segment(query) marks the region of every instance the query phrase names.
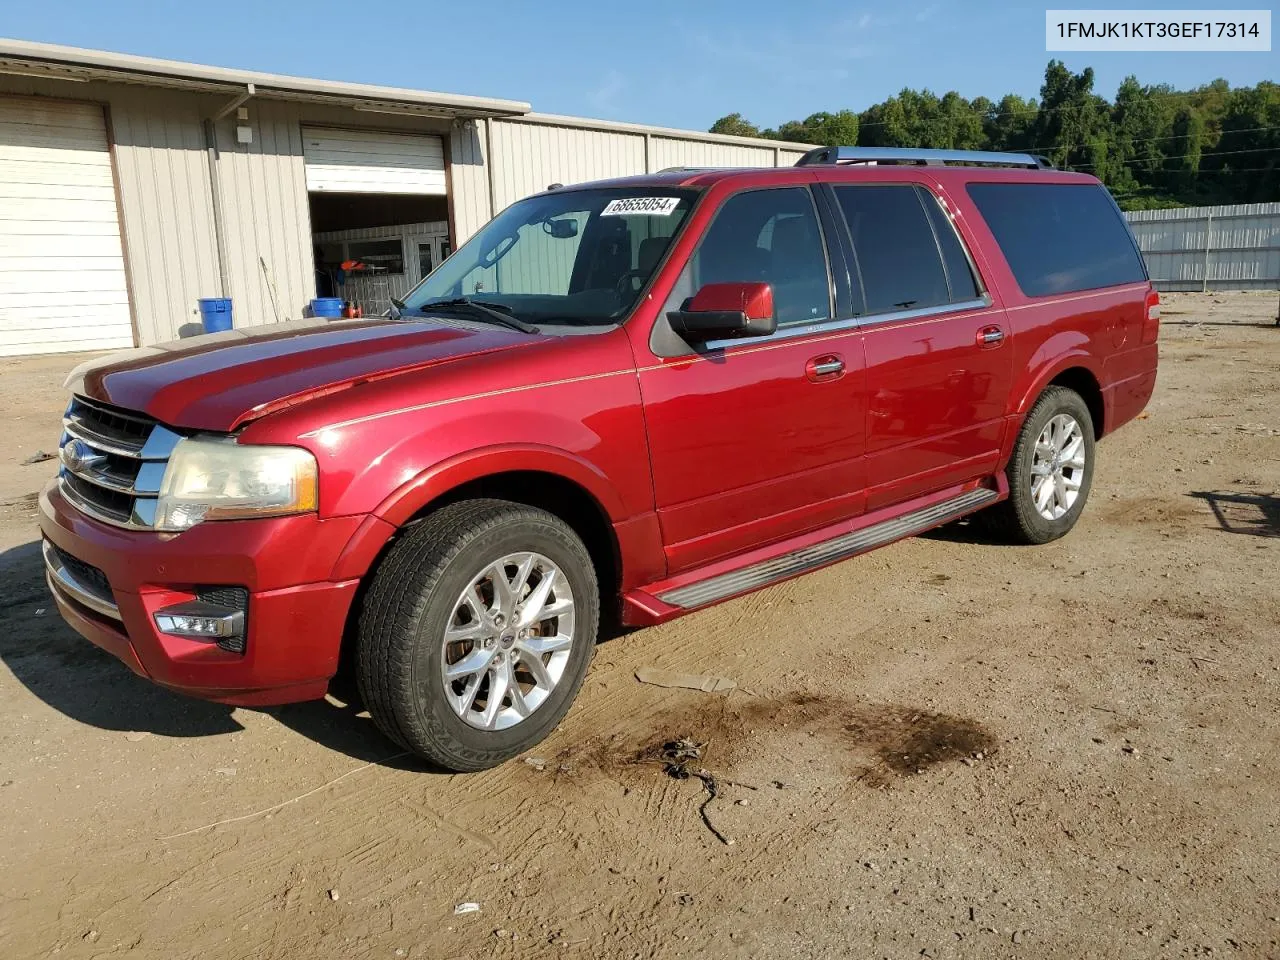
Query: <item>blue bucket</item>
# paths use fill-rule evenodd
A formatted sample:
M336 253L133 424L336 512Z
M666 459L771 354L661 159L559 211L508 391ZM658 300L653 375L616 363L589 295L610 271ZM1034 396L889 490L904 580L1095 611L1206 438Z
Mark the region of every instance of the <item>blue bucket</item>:
M211 333L231 330L233 326L232 317L232 300L228 298L200 298L198 302L203 328L206 333Z
M311 311L313 317L330 318L341 318L344 304L343 298L327 297L329 298L316 298L311 301Z

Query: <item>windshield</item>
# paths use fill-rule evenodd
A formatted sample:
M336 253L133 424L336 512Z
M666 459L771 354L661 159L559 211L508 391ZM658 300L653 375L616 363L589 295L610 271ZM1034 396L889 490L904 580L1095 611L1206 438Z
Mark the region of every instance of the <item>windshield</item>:
M553 191L525 199L508 207L444 262L404 298L406 311L429 311L432 302L462 298L500 308L526 323L615 324L631 310L686 218L698 194L690 190L620 187L616 188Z

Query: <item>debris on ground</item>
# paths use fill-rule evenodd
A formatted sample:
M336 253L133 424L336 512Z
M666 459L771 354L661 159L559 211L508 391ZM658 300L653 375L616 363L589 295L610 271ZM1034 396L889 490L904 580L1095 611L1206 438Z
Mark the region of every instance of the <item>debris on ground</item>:
M546 766L546 759L535 757L526 757L524 763L532 767L536 770L540 772L544 771Z
M331 901L338 901L340 898L340 892L336 889L331 889L326 893Z
M482 906L477 902L462 902L454 906L454 915L462 915L480 912Z
M728 692L736 688L736 681L726 677L710 675L689 674L649 667L644 667L635 671L635 677L639 682L667 688L679 688L699 690L708 693Z
M663 772L673 779L686 780L692 777L699 779L708 794L699 807L699 813L706 827L724 845L734 845L734 840L727 837L717 829L711 821L707 812L708 805L719 796L719 785L714 775L704 768L690 769L689 762L702 760L707 744L700 744L686 736L665 743L662 748Z
M34 454L22 461L22 465L32 465L56 459L56 455L42 450L37 450Z

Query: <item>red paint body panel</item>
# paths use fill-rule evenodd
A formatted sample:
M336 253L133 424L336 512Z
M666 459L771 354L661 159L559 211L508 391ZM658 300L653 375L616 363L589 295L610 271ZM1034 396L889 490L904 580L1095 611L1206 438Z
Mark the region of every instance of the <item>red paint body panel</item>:
M315 515L200 525L175 536L122 530L83 517L65 501L54 483L40 495L41 533L63 551L99 568L107 575L125 627L66 602L55 593L64 616L75 629L143 675L167 687L204 698L255 706L321 696L336 668L346 618L358 580L330 581L333 565L359 524L356 517L320 521ZM194 584L235 583L249 588L248 647L243 657L204 642L159 634L151 615L162 607L192 599Z
M710 311L740 311L750 319L767 319L774 316L774 305L772 287L763 283L715 283L704 285L689 302L688 309L693 312Z
M703 193L632 315L618 328L575 335L526 334L501 327L426 319L290 323L120 354L77 370L69 385L91 398L147 413L174 428L235 432L240 443L301 445L315 454L321 472L319 513L279 519L205 523L177 535L123 530L87 519L51 487L41 498L41 529L59 548L105 572L122 612L123 628L60 598L58 607L71 625L139 673L173 689L234 703L270 703L319 696L332 676L355 592L400 526L461 484L501 473L545 473L576 485L614 532L625 618L632 623L657 623L682 613L655 595L929 504L982 483L1007 494L1003 471L1021 420L1047 383L1068 371L1096 382L1104 409L1100 431L1109 432L1141 412L1154 387L1157 346L1144 340L1149 283L1036 299L1025 297L964 187L979 181L1097 183L1089 177L1061 172L943 167L814 167L662 174L612 183L696 188ZM655 326L683 268L720 204L740 190L820 182L916 182L934 193L949 210L984 282L985 305L911 320L859 321L673 357L655 346ZM244 584L250 592L248 651L242 657L203 643L158 635L150 617L159 606L192 596L194 584ZM736 283L735 301L715 308L761 312L765 292L747 303ZM839 245L828 235L835 273L844 267ZM995 327L1003 335L995 345L983 339Z

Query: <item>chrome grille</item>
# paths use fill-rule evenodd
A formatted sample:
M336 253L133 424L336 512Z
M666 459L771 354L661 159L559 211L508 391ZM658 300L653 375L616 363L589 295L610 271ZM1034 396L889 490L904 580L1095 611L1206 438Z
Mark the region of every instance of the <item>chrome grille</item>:
M167 460L181 436L147 416L75 395L63 418L64 432L60 445L60 489L69 503L96 519L118 526L144 529L153 526L156 503Z

